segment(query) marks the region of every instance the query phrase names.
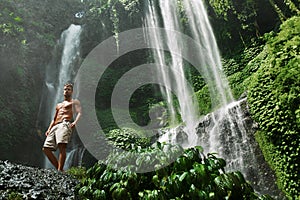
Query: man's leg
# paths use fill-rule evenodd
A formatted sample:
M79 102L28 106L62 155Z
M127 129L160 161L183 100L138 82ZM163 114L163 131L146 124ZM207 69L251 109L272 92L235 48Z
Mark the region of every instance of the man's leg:
M44 149L42 149L46 156L47 156L49 160L53 165L57 170L58 168L58 162L56 158L52 152L50 148L44 147L42 148Z
M64 165L66 158L66 150L67 144L65 143L60 143L58 144L59 152L58 169L57 167L58 171L63 171Z

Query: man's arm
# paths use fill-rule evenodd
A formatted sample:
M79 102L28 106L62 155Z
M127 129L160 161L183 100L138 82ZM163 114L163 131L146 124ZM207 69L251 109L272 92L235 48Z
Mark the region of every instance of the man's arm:
M77 112L76 119L75 118L74 122L72 122L70 126L71 128L75 127L75 126L79 120L82 114L82 111L80 101L75 99L74 102L74 106L76 114Z

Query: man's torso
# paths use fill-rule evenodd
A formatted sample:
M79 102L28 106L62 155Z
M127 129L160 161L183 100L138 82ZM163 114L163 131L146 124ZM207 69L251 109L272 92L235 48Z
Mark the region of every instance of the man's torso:
M57 124L62 122L63 120L70 121L73 119L73 111L74 101L72 100L70 101L64 101L61 103L57 104L57 108L56 106L57 111L57 115L55 119L54 124Z

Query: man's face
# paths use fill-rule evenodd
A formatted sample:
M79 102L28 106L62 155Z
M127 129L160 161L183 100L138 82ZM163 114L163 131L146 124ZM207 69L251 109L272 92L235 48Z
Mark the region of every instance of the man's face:
M72 96L73 91L71 86L64 86L64 96L67 98Z

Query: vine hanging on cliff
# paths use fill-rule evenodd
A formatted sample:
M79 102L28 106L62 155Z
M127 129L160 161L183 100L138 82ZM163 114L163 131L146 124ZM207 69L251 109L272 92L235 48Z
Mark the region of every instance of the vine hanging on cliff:
M113 24L113 31L114 37L116 41L117 49L119 48L119 37L118 39L119 35L119 18L118 13L116 9L115 4L113 4L111 8L110 17L111 20Z

